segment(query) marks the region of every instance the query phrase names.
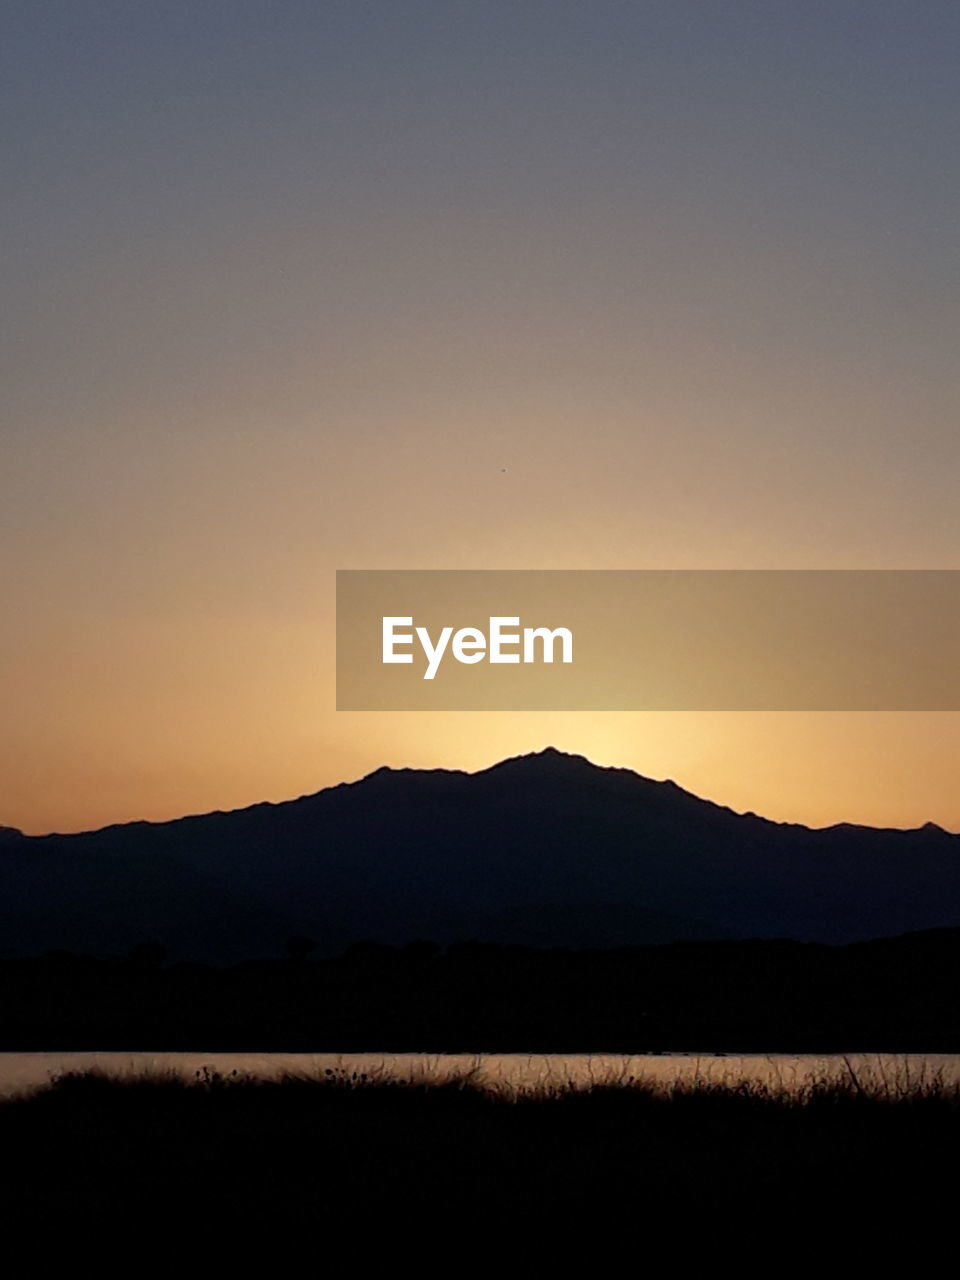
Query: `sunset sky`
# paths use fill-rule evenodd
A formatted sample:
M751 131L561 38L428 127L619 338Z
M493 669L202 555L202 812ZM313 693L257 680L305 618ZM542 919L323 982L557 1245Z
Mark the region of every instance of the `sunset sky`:
M334 709L334 571L339 568L960 568L960 165L960 6L946 0L728 0L323 0L7 0L0 18L0 318L0 823L40 833L286 799L390 764L474 768L549 744L678 783L720 803L786 820L960 827L960 713L337 713Z

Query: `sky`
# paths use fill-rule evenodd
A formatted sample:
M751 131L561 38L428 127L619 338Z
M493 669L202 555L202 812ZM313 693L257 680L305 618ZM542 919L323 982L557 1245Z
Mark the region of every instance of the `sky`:
M0 16L0 822L43 833L285 799L391 764L474 769L548 743L680 784L729 806L788 821L960 826L958 713L336 713L333 681L334 575L336 568L958 568L960 237L960 7L932 0L656 1L181 0L3 0Z

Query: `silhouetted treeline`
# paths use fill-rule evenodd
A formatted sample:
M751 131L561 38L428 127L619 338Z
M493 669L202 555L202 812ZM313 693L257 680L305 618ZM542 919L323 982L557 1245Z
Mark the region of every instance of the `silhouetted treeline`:
M688 943L599 951L538 950L467 942L443 949L425 942L396 947L356 944L338 958L312 959L308 939L290 939L288 958L223 967L165 963L162 946L146 943L120 959L63 955L0 959L0 1048L8 1050L86 1049L490 1052L829 1051L960 1052L960 930L944 930L839 947L776 941Z

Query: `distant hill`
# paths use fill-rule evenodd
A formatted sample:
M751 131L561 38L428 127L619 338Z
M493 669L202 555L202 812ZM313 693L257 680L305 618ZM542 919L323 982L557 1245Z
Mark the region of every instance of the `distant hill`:
M282 953L286 937L313 936L322 951L334 952L355 941L476 940L544 946L611 946L712 938L780 937L804 941L845 942L960 924L960 837L931 824L908 831L840 825L820 830L735 813L667 783L551 749L503 761L478 773L381 768L365 778L292 801L156 824L134 823L77 835L28 837L3 828L0 837L0 950L9 954L60 949L108 954L156 938L178 957L225 960Z

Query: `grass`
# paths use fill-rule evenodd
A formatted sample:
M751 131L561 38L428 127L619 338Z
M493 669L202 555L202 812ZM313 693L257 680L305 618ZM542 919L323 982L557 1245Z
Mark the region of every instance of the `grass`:
M44 1088L0 1104L0 1197L7 1231L42 1232L54 1221L76 1234L102 1232L119 1220L152 1238L272 1238L365 1246L374 1238L409 1251L450 1232L478 1243L507 1237L556 1242L572 1232L605 1240L635 1236L645 1242L698 1244L786 1238L863 1240L863 1233L886 1247L953 1220L960 1159L960 1087L935 1073L862 1077L851 1065L844 1075L793 1086L703 1079L660 1084L623 1075L580 1086L557 1084L518 1088L483 1084L472 1071L441 1080L391 1077L386 1071L334 1070L269 1079L203 1070L193 1079L158 1072L119 1079L94 1072L64 1073Z

